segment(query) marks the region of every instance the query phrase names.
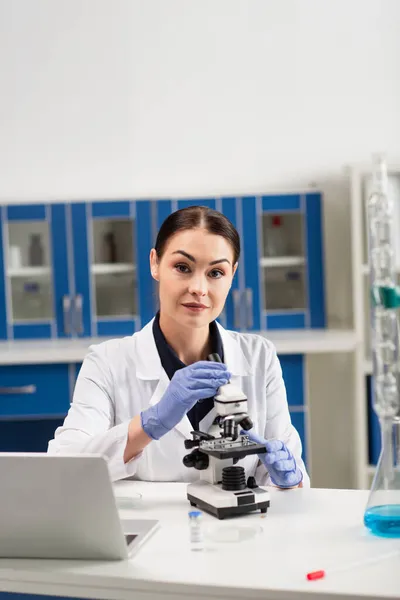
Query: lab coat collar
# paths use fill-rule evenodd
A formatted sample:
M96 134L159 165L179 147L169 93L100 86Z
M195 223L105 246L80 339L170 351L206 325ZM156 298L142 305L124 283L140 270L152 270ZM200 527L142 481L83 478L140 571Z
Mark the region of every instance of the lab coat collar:
M154 319L152 319L143 329L136 334L137 338L137 349L140 351L136 353L137 357L137 375L139 379L146 380L159 380L164 372L157 349L155 342L152 328ZM217 322L218 329L221 336L224 352L224 361L230 373L234 376L244 376L252 374L252 370L238 342L232 333L226 330Z

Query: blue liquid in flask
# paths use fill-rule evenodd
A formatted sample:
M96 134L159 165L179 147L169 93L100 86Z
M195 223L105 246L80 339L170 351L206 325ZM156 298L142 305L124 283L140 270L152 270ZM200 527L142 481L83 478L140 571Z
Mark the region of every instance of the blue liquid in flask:
M364 515L364 524L372 533L383 537L400 538L400 504L386 505L372 507L367 509Z

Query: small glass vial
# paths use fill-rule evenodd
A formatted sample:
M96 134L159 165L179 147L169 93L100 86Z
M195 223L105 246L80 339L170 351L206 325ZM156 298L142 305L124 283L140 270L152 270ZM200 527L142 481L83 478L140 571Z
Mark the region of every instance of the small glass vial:
M202 551L204 548L204 544L202 526L202 515L201 511L194 510L194 511L189 512L189 528L190 542L191 550L196 551Z

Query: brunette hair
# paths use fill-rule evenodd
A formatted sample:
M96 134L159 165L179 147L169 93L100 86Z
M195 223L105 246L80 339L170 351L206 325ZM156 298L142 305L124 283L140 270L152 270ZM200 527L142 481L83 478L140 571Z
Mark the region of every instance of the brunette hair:
M229 219L220 212L204 206L195 205L178 210L170 214L163 222L159 230L154 247L158 258L161 259L168 241L173 235L179 231L199 228L203 228L209 233L222 236L226 239L233 249L234 257L233 264L236 264L240 255L240 237L236 229Z

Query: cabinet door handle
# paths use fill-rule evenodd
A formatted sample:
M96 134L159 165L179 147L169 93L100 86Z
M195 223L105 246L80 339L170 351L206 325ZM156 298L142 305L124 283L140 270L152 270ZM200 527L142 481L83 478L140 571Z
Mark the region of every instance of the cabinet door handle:
M83 335L83 295L79 294L75 296L74 300L75 332L79 335Z
M64 295L63 298L63 318L64 332L67 336L71 334L71 297L68 295Z
M0 387L0 395L11 395L32 394L36 393L36 385L31 384L33 385L19 386Z
M253 327L253 290L250 288L246 288L245 292L246 304L246 323L247 329L252 329Z
M241 327L241 292L237 289L236 289L232 291L233 304L234 312L234 328L236 329L240 329Z

